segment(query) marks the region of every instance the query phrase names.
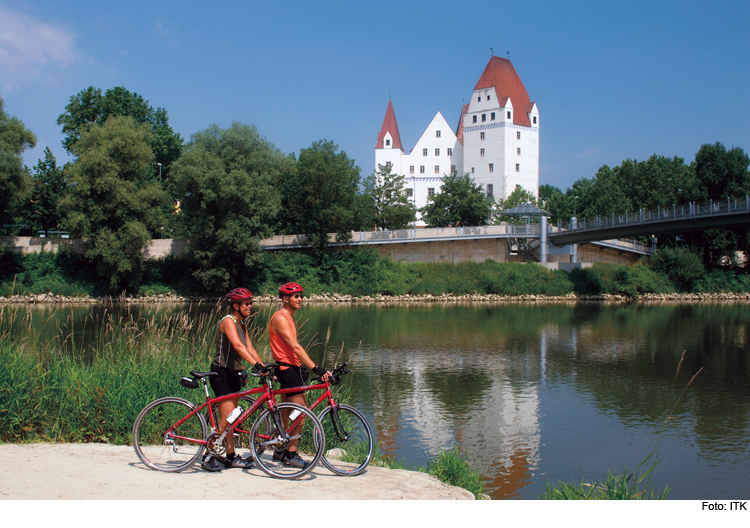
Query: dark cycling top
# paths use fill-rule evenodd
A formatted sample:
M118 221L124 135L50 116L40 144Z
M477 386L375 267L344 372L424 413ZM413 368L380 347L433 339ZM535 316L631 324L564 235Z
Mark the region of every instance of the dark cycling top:
M246 337L246 331L244 322L235 320L233 316L227 315L218 322L216 336L216 354L213 361L220 366L233 370L240 370L242 367L240 354L234 348L227 336L221 330L220 326L224 319L231 317L236 325L239 338L243 345L247 346Z

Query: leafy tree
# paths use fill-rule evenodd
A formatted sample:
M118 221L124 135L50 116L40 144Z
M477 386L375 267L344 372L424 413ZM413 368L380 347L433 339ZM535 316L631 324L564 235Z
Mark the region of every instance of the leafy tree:
M24 215L24 222L32 225L36 228L43 228L45 233L53 228L58 228L62 223L62 217L58 209L58 203L66 191L67 187L62 167L57 166L56 160L48 146L45 150L45 160L40 159L35 167L31 179L32 184L27 206Z
M301 150L294 170L284 178L282 190L282 207L280 224L287 234L297 233L306 235L309 242L317 251L328 245L328 233L336 233L336 241L347 241L351 236L351 231L358 228L362 222L358 208L358 187L360 179L360 168L343 152L337 152L339 146L330 141L321 140L312 144L310 148Z
M492 205L492 214L495 225L505 222L517 223L522 222L521 218L504 216L499 213L522 204L528 203L537 206L537 200L533 193L524 189L519 186L509 195L504 199L499 200Z
M175 163L173 175L180 200L181 215L186 220L189 239L188 255L195 261L197 268L194 275L207 289L222 291L240 284L252 284L250 273L264 261L258 241L274 235L270 225L279 210L281 200L277 185L292 168L293 158L285 156L257 132L256 126L234 123L226 130L215 125L193 135L180 159Z
M717 200L750 194L750 173L748 169L750 158L740 147L733 147L728 152L723 144L717 142L713 145L705 144L698 150L693 167L697 181L696 187L693 193L693 199L701 201ZM733 228L731 229L714 229L684 234L684 243L691 247L702 256L704 264L716 266L728 263L738 265L737 252L750 253L750 230L746 228Z
M13 218L23 205L29 189L29 169L23 163L22 153L28 148L33 148L36 144L36 137L19 119L6 113L4 100L0 96L0 225L14 223ZM0 244L0 251L5 247Z
M160 207L168 199L158 183L149 177L154 157L150 146L152 137L148 125L137 123L132 117L112 116L102 124L93 124L82 132L72 151L77 158L66 174L70 184L69 191L60 201L60 209L64 216L64 225L74 238L88 239L85 257L95 263L98 276L106 279L110 291L116 292L139 285L143 267L142 251L164 220Z
M149 125L151 132L150 146L154 154L154 166L150 168L155 174L159 173L158 164L161 164L161 179L165 182L169 181L171 164L179 157L182 150L183 141L179 134L174 133L169 124L166 110L160 107L154 110L141 95L129 91L124 87L117 87L107 90L103 95L101 89L91 86L72 96L63 114L58 117L57 124L61 125L64 136L63 145L71 154L84 131L93 124L105 122L110 116L129 116L137 122Z
M405 176L392 174L389 166L378 165L378 173L373 173L364 180L364 193L368 208L366 225L387 230L405 229L415 220L416 208L413 202L407 197L405 187Z
M696 281L705 274L705 268L699 256L685 248L665 248L657 250L650 260L654 270L665 275L674 286L680 291L692 291Z
M490 203L486 198L481 186L477 185L468 173L460 176L454 171L452 174L444 177L440 190L424 207L419 210L423 216L423 220L429 225L435 227L458 226L476 226L487 225L490 209Z

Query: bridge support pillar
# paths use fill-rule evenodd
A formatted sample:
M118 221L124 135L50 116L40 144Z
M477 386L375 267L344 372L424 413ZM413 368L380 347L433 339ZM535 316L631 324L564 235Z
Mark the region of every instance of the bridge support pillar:
M578 263L578 244L573 244L571 247L571 258L570 263ZM570 230L574 230L578 228L577 218L573 217L570 220Z
M540 220L540 262L545 264L548 260L548 238L547 221L547 217L541 215Z

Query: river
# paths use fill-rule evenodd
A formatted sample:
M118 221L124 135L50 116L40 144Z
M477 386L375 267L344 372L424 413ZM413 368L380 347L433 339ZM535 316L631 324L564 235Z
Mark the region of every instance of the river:
M652 478L658 493L669 484L669 499L736 499L750 495L750 360L748 353L750 310L746 303L616 304L585 302L546 304L305 305L297 315L302 342L318 341L310 350L312 357L331 366L337 361L350 361L352 401L371 421L382 449L414 466L423 465L442 450L457 447L482 475L487 492L495 499L533 499L545 491L548 482L604 479L609 471L633 470L652 453L659 456ZM16 326L47 329L30 338L39 344L87 349L87 335L94 331L105 307L4 307L3 311L17 310ZM187 310L193 318L212 309L207 307L111 307L107 309L135 321L158 314ZM263 327L271 310L257 306L256 325ZM329 345L323 343L330 328Z

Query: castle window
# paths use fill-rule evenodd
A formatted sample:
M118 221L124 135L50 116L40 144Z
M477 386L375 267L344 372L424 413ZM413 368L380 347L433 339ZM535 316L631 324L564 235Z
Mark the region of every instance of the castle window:
M520 164L516 164L515 166L515 170L516 172L520 172Z
M420 173L423 174L425 173L425 166L420 166Z
M390 139L386 139L385 144L387 145L385 146L390 146Z
M537 118L535 115L533 118L533 124L537 124Z
M435 156L439 156L440 154L440 150L439 148L435 148Z
M493 195L493 184L487 184L487 194L488 196Z
M448 156L452 156L452 148L447 148L447 154Z
M456 172L456 165L451 165L451 172L452 174Z
M480 140L484 140L485 138L485 132L480 132Z
M477 101L477 102L481 102L481 96L478 96Z
M477 115L473 115L473 123L476 123L477 121Z
M482 114L482 122L485 122L486 120L486 114Z
M471 173L473 174L475 171L474 167L471 168Z
M409 198L413 197L413 189L409 188L407 188L405 189L407 198Z
M520 140L521 138L521 132L519 131L517 131L517 139Z
M415 170L414 171L415 167L414 166L410 166L410 174L414 174Z
M495 120L496 116L495 118L495 112L492 112L491 115L491 120Z
M439 165L435 165L434 168L435 170L433 171L437 174L441 173L440 172L439 167Z
M521 155L521 148L517 148L517 155Z
M434 188L428 188L428 197L430 197L434 196L435 192L434 193Z
M423 150L423 156L427 156L428 154L428 150L429 149L425 148Z
M507 113L507 118L510 119L511 119L511 113L509 110Z
M488 171L490 172L494 172L494 164L490 163L488 166Z
M442 131L438 130L436 132L436 138L440 138L441 136L441 132Z
M389 172L390 174L390 171L393 165L392 166L392 162L386 162L385 166L386 168Z
M480 156L484 156L485 154L485 150L486 149L482 148L480 150Z
M487 95L486 98L487 101L491 100L490 99L490 95Z

